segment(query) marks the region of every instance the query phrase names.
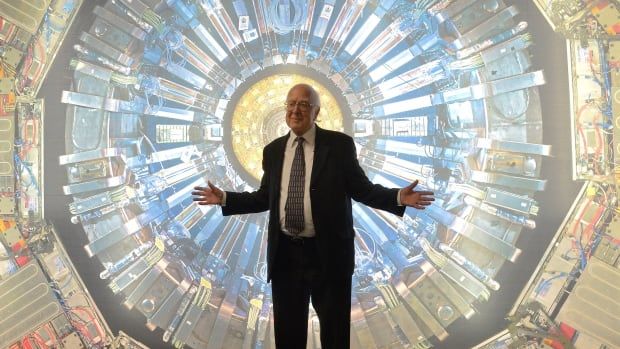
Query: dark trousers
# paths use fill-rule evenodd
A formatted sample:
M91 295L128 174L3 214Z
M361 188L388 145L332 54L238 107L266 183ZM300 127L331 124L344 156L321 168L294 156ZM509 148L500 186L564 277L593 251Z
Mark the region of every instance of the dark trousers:
M321 349L345 349L350 347L351 278L349 273L327 276L321 272L316 242L314 239L305 239L297 242L281 235L279 241L278 249L271 282L272 286L275 339L277 349L306 349L309 305L310 299L318 316L320 325Z

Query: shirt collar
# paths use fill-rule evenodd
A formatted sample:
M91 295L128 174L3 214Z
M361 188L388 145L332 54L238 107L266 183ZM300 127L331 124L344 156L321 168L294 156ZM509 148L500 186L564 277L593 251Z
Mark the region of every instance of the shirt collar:
M315 142L316 134L316 125L313 123L310 129L305 133L301 136L308 145L313 146L314 146ZM297 137L294 133L290 132L290 135L288 139L287 146L289 147L296 146L296 142L295 142Z

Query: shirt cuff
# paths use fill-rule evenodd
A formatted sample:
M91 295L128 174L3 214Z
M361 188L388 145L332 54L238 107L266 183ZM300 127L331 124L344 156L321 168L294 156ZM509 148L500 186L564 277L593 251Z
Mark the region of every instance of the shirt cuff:
M397 194L397 205L399 206L403 206L403 204L401 202L401 193L403 189L402 188L400 189L399 190Z
M223 191L223 195L221 201L220 206L226 206L226 200L227 196L226 191Z

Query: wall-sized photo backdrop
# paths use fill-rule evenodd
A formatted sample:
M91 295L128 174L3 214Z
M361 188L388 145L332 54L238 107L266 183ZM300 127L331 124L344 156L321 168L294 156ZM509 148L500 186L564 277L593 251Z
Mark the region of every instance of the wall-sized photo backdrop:
M353 348L463 348L478 345L497 348L537 345L592 348L620 346L618 329L602 330L596 317L586 321L572 316L590 304L611 322L619 316L594 305L605 302L590 295L567 297L571 290L599 289L598 278L618 280L619 237L614 225L618 179L615 92L620 83L615 43L618 11L616 1L402 0L114 0L102 1L58 0L18 1L0 0L1 77L0 154L0 210L4 224L0 236L0 297L17 300L0 309L15 316L0 323L0 348L84 347L219 348L274 348L271 290L266 273L267 214L222 217L220 207L193 204L190 191L210 181L225 190L253 191L260 183L263 146L289 131L284 118L286 92L296 83L312 84L323 102L317 122L320 127L344 132L354 137L359 162L372 182L401 188L418 179L418 189L434 191L437 200L424 211L408 209L402 218L354 203L356 268L353 276L351 339ZM48 284L37 307L52 304L48 314L32 319L22 315L29 303L12 288L28 271ZM318 318L310 309L308 348L320 348Z

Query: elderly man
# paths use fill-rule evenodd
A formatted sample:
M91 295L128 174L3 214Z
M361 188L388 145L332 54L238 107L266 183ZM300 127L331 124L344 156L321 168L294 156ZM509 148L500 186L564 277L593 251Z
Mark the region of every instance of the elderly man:
M317 92L309 85L299 84L291 87L286 100L286 122L291 132L273 141L264 148L262 165L264 173L258 190L251 192L224 192L209 182L207 187L196 187L193 193L195 201L202 205L220 204L224 215L253 213L269 210L268 245L268 278L272 287L275 339L277 349L306 348L309 303L310 299L319 319L322 349L348 348L350 339L351 286L354 265L354 235L351 198L371 207L380 209L402 216L407 206L422 210L434 200L432 191L414 191L417 180L403 189L392 189L371 183L359 165L353 139L343 133L321 129L315 123L320 110L320 101Z

